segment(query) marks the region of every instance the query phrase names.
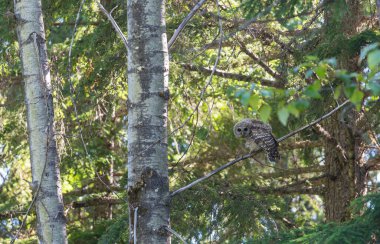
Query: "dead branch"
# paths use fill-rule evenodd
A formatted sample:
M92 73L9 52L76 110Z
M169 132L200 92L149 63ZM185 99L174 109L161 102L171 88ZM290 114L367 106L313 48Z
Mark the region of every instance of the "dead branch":
M282 177L283 178L298 175L312 173L316 173L325 171L325 167L323 166L309 166L311 167L292 168L286 170L273 172L269 173L264 173L258 174L264 178L278 178Z
M219 70L215 70L214 75L217 76L229 79L239 80L240 81L252 82L256 79L264 86L279 88L284 88L284 84L271 80L259 78L261 79L259 79L249 76L245 75L237 74ZM204 74L208 74L212 73L212 70L208 68L200 66L198 66L190 64L181 64L182 67L190 71L196 71Z
M70 207L75 208L80 208L93 206L104 205L111 205L122 204L126 202L122 200L121 199L108 196L106 197L101 197L95 198L79 201L74 201L69 204Z
M96 1L101 11L106 15L108 19L111 23L117 33L122 40L126 49L127 51L128 49L128 44L127 39L114 19L110 13L108 13L108 12L99 1Z
M274 78L278 80L282 83L284 83L285 82L282 76L272 69L266 64L254 53L253 53L247 49L247 47L242 42L238 40L239 46L240 44L240 49L248 56L252 59L259 65L270 75Z
M290 150L297 149L310 148L314 148L323 146L323 142L319 140L315 141L307 140L303 140L305 141L299 141L284 143L281 144L280 150Z
M201 0L195 5L188 15L184 18L182 22L175 31L168 43L168 49L172 48L171 47L175 42L179 35L185 27L190 20L192 19L195 14L199 9L206 1L207 0Z
M336 149L340 152L341 156L346 160L347 160L346 152L336 139L325 129L320 125L318 124L316 125L317 131L317 132L325 138L329 142L333 145L335 145Z

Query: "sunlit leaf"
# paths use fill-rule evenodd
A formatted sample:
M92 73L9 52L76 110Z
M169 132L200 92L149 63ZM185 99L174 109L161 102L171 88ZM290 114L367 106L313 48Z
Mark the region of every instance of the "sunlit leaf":
M287 123L287 121L289 117L289 112L286 107L282 107L282 108L278 110L277 114L280 121L283 125L286 125Z
M341 94L342 88L340 85L336 87L334 91L334 98L335 100L339 98Z
M363 48L362 48L359 59L359 63L361 63L365 58L369 52L377 48L379 44L377 43L373 43L368 45Z
M372 94L376 96L379 95L380 95L380 83L377 81L372 81L368 83L368 87L372 93Z
M257 94L252 94L250 97L249 101L249 105L255 110L257 110L259 108L260 104L260 96Z
M258 111L259 113L260 118L265 122L267 122L269 120L272 108L268 105L267 104L263 104Z
M288 105L287 106L287 110L296 117L298 118L299 116L299 112L300 112L293 103Z
M364 96L364 93L358 89L356 88L352 94L350 98L349 98L352 103L355 104L356 108L359 110L361 106L362 101Z
M323 64L322 64L318 66L314 69L315 74L316 73L318 77L318 78L323 79L326 77L327 70L327 66Z
M312 98L321 98L321 94L320 96L319 91L321 86L321 82L318 80L313 83L313 84L308 86L305 90L305 95L306 95Z
M306 56L306 60L309 61L314 61L318 60L318 57L314 56Z
M250 92L246 91L241 95L240 99L241 103L245 106L247 106L249 104L251 95Z
M380 50L375 50L369 53L367 58L368 66L372 71L376 69L377 69L377 68L380 63Z

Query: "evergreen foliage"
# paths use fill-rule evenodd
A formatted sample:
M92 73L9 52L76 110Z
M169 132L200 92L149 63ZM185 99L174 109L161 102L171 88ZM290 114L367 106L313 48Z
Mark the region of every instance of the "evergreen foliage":
M363 243L379 241L380 235L380 196L377 192L379 147L379 104L380 86L378 78L380 59L380 44L375 1L363 3L362 21L357 33L347 35L341 31L341 23L347 11L346 1L339 1L332 7L328 4L321 6L314 0L261 1L247 0L219 0L219 7L212 1L207 1L188 24L170 50L170 91L168 129L170 189L174 190L184 186L233 159L248 152L243 143L235 138L232 131L234 123L242 118L257 118L271 124L274 136L278 138L322 116L347 98L352 102L348 107L364 113L367 120L362 135L363 162L376 162L368 170L369 194L352 202L352 219L341 223L325 222L323 191L312 191L310 195L301 190L326 187L325 178L318 180L312 178L323 174L327 140L314 129L307 129L280 144L282 161L275 165L267 163L263 154L257 156L258 161L251 159L240 162L196 186L174 197L171 202L171 227L191 243ZM63 1L42 1L51 69L58 145L60 153L62 186L70 243L129 243L128 208L126 203L127 121L127 53L123 44L107 19L99 10L95 1L85 2L73 43L70 70L68 53L80 1L67 0ZM0 53L0 243L7 243L16 234L32 198L31 179L23 86L12 1L0 1ZM167 34L169 39L197 1L169 0L167 4ZM126 23L126 0L103 0L102 4L110 11L124 33L128 34ZM18 238L21 243L36 243L36 216L32 210ZM218 8L221 14L224 38L221 55L216 71L229 73L232 78L217 72L210 78L211 70L216 59L221 32L218 25ZM333 17L326 30L325 14L329 11L340 14ZM342 112L338 114L343 124L351 119L349 113ZM305 173L291 173L301 168L311 169ZM255 18L254 22L242 29L238 28ZM343 60L355 65L342 67ZM178 240L172 236L173 244Z

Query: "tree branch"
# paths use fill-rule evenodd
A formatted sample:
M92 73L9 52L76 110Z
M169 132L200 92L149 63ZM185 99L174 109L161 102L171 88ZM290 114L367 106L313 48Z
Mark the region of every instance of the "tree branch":
M316 125L317 131L318 133L324 137L327 141L331 143L331 145L334 145L344 159L347 160L347 155L345 151L338 141L325 129L320 125L318 124Z
M238 40L239 46L240 44L240 49L248 56L252 59L259 65L270 75L274 78L278 80L283 83L284 81L283 77L281 77L281 75L277 73L267 65L255 54L249 51L246 47L242 42Z
M85 187L80 189L76 189L67 193L64 194L64 198L77 196L81 196L85 195L98 193L113 192L120 192L124 190L126 190L119 186L113 185L108 185L108 189L107 187Z
M229 79L232 79L242 81L253 82L253 80L258 78L255 78L250 76L232 73L227 72L219 70L215 70L214 75L217 76ZM182 67L190 71L196 71L205 74L210 74L212 73L212 69L207 68L190 64L181 64ZM263 86L273 87L278 88L284 88L284 86L282 83L271 80L265 79L260 79L262 78L258 79Z
M26 208L25 210L21 210L19 211L15 210L11 211L5 211L1 213L0 214L0 220L15 218L22 216L27 213L28 210Z
M99 1L96 1L100 9L107 17L111 23L115 30L118 34L122 40L126 49L127 51L128 49L128 44L127 39L114 19L110 13L108 13L108 12Z
M260 188L252 189L252 191L263 194L278 194L282 195L293 194L308 194L319 195L323 194L324 188L322 187L306 187L292 188L283 187L279 188L272 188L274 189L266 188Z
M168 49L170 49L173 44L174 44L179 35L185 27L190 20L192 19L195 14L199 9L206 1L207 0L201 0L196 4L190 12L184 19L182 22L175 31L168 43Z
M70 203L70 206L73 208L80 208L93 206L104 205L109 205L122 204L126 202L122 200L121 199L107 196L108 197L101 197L95 198L79 201L74 201Z
M366 162L365 166L366 170L370 171L379 170L380 170L380 156L378 156L376 157L371 158Z
M281 146L280 150L289 150L307 148L314 148L323 146L323 142L320 140L313 141L311 140L306 140L302 141L298 141L285 143L281 144Z
M209 178L223 170L241 161L249 158L253 156L263 150L259 149L258 149L249 154L244 155L227 163L224 165L214 170L202 177L183 187L174 191L169 195L172 197L192 187ZM349 100L347 100L341 104L328 113L319 118L312 122L282 137L277 140L279 142L283 141L300 132L310 127L311 127L325 119L329 117L343 107L349 103Z
M303 174L312 173L322 172L326 169L325 168L324 166L309 166L311 167L292 168L285 170L268 173L264 173L258 174L264 178L273 178L286 177Z

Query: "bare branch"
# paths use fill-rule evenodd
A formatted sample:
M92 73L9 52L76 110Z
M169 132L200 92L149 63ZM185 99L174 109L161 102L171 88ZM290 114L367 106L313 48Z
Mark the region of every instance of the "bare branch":
M283 77L272 69L267 65L255 54L249 51L246 46L242 42L238 40L239 46L240 44L240 49L248 56L252 59L259 65L270 75L274 78L282 82L284 82L284 81Z
M380 156L378 156L376 157L371 158L366 162L365 166L366 170L372 171L376 170L380 170Z
M264 173L258 174L261 176L265 178L273 178L286 177L303 174L312 173L322 172L326 169L325 168L324 166L309 166L311 167L292 168L286 170L273 172L269 173Z
M96 187L85 187L80 189L76 189L67 193L64 194L64 198L76 196L81 196L89 194L99 193L110 192L120 192L126 189L123 189L125 188L119 186L113 185L108 185L108 187L100 187L102 188Z
M336 148L340 153L342 157L346 160L347 160L347 155L345 151L338 141L325 129L320 125L318 123L316 126L317 130L319 133L321 135L329 142L336 147Z
M0 218L1 220L15 218L25 215L28 211L29 210L22 210L16 211L18 210L15 210L11 211L4 211L0 213Z
M253 77L245 75L237 74L219 70L215 70L214 75L225 78L230 79L232 79L242 81L253 82L254 79L257 79ZM200 66L198 66L190 64L181 64L182 67L190 71L197 71L204 74L208 74L212 73L212 70L208 68ZM284 84L271 80L265 79L259 78L261 79L258 79L262 85L265 86L279 88L284 88Z
M274 194L278 195L297 194L308 194L319 195L323 194L324 188L322 187L300 187L294 188L283 187L279 188L272 188L274 189L266 188L256 188L252 189L252 191L263 194Z
M121 199L107 196L108 197L101 197L95 198L79 201L75 201L69 204L73 208L80 208L93 206L104 205L111 205L122 204L126 202L122 200Z
M280 150L289 150L307 148L314 148L323 146L323 142L320 140L315 141L309 140L306 140L302 141L298 141L285 143L281 144L281 146Z
M192 187L209 178L223 170L241 161L249 158L255 155L262 150L258 149L249 154L244 155L227 163L224 165L214 170L202 177L183 187L174 191L169 195L172 197ZM277 140L279 142L283 141L300 132L315 125L316 124L329 117L343 107L349 103L349 100L347 100L341 104L328 113L319 118L312 122L282 137Z
M175 231L169 227L167 226L164 227L165 229L166 230L177 237L179 239L185 244L186 244L186 240L180 235Z
M190 20L192 19L195 14L199 9L206 1L207 0L201 0L196 4L190 12L184 19L182 22L175 31L168 43L168 49L170 49L173 44L174 44L179 35L185 27Z
M99 1L96 1L101 11L106 15L108 19L111 23L115 30L118 34L122 40L126 49L127 51L128 49L128 44L127 39L114 19L110 13L108 13L108 12Z

